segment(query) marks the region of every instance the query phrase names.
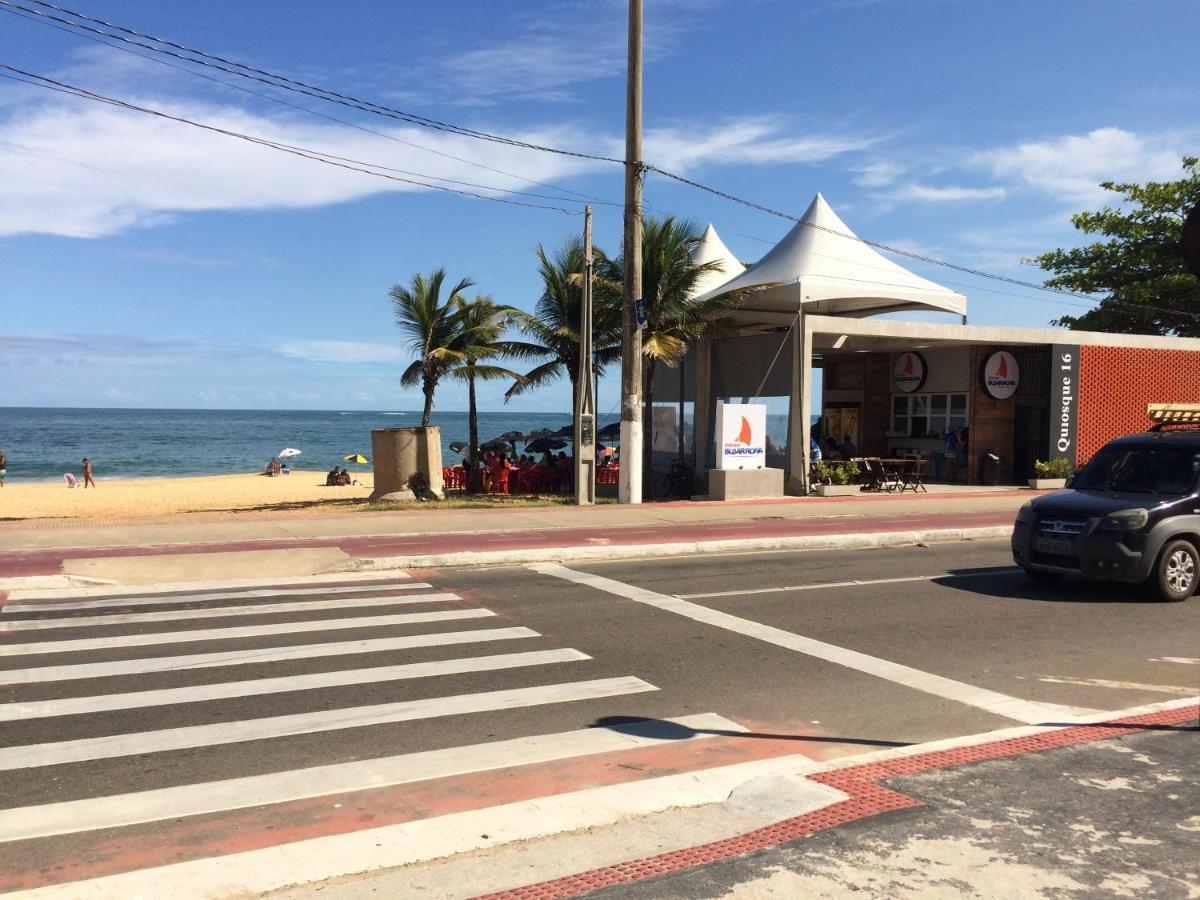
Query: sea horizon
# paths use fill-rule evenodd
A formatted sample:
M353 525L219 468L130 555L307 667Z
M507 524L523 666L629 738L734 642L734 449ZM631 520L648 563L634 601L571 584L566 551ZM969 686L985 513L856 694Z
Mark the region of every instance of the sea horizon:
M257 473L286 447L302 451L290 461L296 469L325 471L335 465L359 468L343 462L343 457L358 452L371 459L371 430L420 423L421 410L265 410L122 407L0 407L0 448L6 452L8 483L57 481L67 472L79 476L83 457L91 459L98 479L168 478ZM570 412L479 411L479 439L486 442L508 431L558 430L572 421ZM469 438L469 415L466 411L434 409L430 424L441 427L443 465L457 464L462 458L449 445ZM767 432L780 447L786 442L786 415L769 415ZM597 415L598 429L620 420L616 411Z

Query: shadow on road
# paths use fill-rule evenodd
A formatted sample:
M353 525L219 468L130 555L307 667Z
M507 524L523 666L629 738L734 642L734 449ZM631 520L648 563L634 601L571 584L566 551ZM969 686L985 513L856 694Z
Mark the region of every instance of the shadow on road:
M703 734L733 737L843 744L879 747L907 747L910 743L869 739L828 736L780 734L736 731L719 729L694 729L671 721L623 716L611 716L598 719L588 727L604 728L628 735L663 740L684 740Z
M978 568L952 570L945 576L933 579L932 583L970 593L1002 599L1060 603L1121 603L1134 604L1147 602L1146 590L1138 585L1089 581L1079 578L1067 578L1052 584L1042 584L1034 581L1022 572L1011 567L998 567L994 569Z

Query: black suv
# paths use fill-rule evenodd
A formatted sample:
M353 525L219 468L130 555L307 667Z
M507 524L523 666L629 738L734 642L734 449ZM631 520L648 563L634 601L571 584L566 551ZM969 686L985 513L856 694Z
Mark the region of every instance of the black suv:
M1194 593L1200 578L1200 430L1151 432L1123 437L1109 442L1074 476L1067 489L1036 498L1023 506L1018 514L1012 538L1013 558L1032 578L1048 582L1069 574L1132 583L1149 583L1163 600L1182 601Z

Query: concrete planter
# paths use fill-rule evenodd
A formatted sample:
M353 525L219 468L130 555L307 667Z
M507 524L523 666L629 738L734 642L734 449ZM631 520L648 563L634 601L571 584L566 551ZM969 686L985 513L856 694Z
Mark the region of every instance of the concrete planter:
M1066 478L1053 479L1032 478L1028 480L1029 487L1036 490L1053 490L1066 488Z
M375 487L370 499L402 500L425 499L441 499L445 496L442 470L440 428L436 426L381 429L372 431L372 451Z
M861 486L856 484L818 484L816 487L816 493L820 496L825 497L848 496L857 496L861 491Z

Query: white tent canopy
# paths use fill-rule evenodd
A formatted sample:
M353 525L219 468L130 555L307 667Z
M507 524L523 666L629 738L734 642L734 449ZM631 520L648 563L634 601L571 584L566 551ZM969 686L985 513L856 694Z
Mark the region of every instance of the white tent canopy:
M700 239L690 251L690 257L693 265L701 265L712 262L719 263L719 270L708 271L698 276L692 296L700 296L740 275L745 271L745 267L732 253L723 242L713 225L709 224Z
M752 290L739 309L744 313L765 312L794 314L802 304L806 312L859 317L906 310L938 311L966 315L966 297L910 272L857 238L818 192L801 221L757 264L696 296L701 301L733 290ZM725 254L729 253L711 227L704 233L707 240L710 234Z

